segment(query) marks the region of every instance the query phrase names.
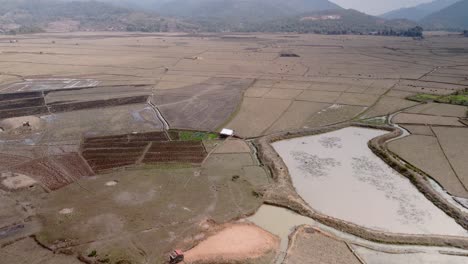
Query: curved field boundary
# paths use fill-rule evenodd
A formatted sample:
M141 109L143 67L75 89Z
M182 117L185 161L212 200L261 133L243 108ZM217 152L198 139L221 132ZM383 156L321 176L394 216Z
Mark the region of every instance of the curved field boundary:
M380 126L366 125L350 122L316 129L311 129L275 134L256 139L254 143L257 147L259 157L263 162L271 171L275 184L263 193L265 202L267 204L283 207L294 211L304 216L309 217L323 224L342 231L362 238L368 240L381 243L435 246L447 246L468 249L468 238L449 236L427 235L413 235L381 232L366 228L355 224L321 214L310 208L307 204L296 192L294 187L287 167L280 156L271 145L271 143L286 139L325 133L351 126L363 127L387 130L391 132L370 141L369 145L372 151L381 158L389 165L411 180L412 183L432 202L450 216L454 218L456 222L466 229L468 229L468 218L458 209L451 205L432 188L424 177L410 170L389 154L385 147L385 142L401 135L402 131L397 128L386 126Z

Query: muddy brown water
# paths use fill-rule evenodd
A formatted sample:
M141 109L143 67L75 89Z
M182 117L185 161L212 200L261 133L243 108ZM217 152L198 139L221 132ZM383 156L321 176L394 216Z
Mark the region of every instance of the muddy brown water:
M281 240L280 245L280 249L275 261L276 264L283 263L287 253L288 245L289 241L288 237L294 231L295 227L306 225L322 231L346 242L351 245L355 253L368 264L377 264L412 263L418 264L427 263L451 263L455 264L468 262L458 262L462 260L468 261L467 257L460 256L468 256L468 251L460 249L445 247L412 246L383 244L369 241L324 225L310 218L302 216L290 210L270 205L262 205L256 214L246 219L271 233L277 235ZM386 255L393 256L387 262ZM441 252L447 252L447 254L441 254ZM399 260L401 262L394 262ZM392 254L384 253L388 252Z
M365 247L353 246L354 252L360 256L366 263L371 264L399 264L403 263L420 264L464 264L468 263L468 257L464 256L450 255L435 253L423 253L419 252L403 254L381 252L366 248Z
M313 209L330 216L357 224L378 231L409 234L430 234L460 236L467 236L468 232L429 201L404 177L390 167L374 154L367 146L369 140L387 133L386 131L364 128L350 127L324 134L297 138L277 142L272 145L280 155L288 167L296 191Z

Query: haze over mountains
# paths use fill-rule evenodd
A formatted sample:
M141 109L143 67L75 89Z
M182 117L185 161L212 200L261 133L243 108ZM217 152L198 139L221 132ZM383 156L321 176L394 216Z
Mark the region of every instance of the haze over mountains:
M454 4L439 11L429 15L420 21L430 29L443 30L445 29L452 30L468 29L468 0L463 0Z
M198 32L202 31L217 32L230 32L234 31L245 32L259 31L268 32L312 32L330 34L366 34L378 31L405 31L418 25L415 21L425 26L440 29L464 29L466 16L455 7L450 9L452 3L458 0L436 0L436 2L386 14L384 18L372 16L350 9L345 9L327 0L151 0L100 0L96 1L80 0L0 0L0 32L26 33L44 31L65 31L92 30L162 32L173 31ZM443 13L432 15L434 9ZM429 14L424 16L420 10Z
M389 19L406 19L416 21L418 21L431 14L439 11L454 4L461 0L436 0L432 2L424 3L413 7L407 8L403 8L391 11L381 15L381 17Z
M427 29L459 30L468 28L468 0L435 0L433 2L422 4L409 8L404 8L392 11L380 16L387 19L406 19L418 22Z

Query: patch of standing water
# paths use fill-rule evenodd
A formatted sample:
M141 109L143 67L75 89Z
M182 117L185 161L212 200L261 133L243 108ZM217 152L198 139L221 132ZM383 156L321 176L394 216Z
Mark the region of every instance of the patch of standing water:
M431 258L444 260L448 260L452 259L452 255L466 255L468 251L460 249L443 247L406 246L402 245L381 244L373 242L345 233L322 224L310 218L302 216L286 209L274 206L266 205L262 205L256 214L246 219L249 221L268 231L273 234L277 235L281 240L280 251L276 259L275 263L282 263L286 256L289 240L289 236L297 226L307 225L332 235L344 241L353 245L353 247L363 247L371 249L375 251L390 252L394 254L413 254L410 259L416 262L399 262L402 263L432 263L430 262L421 262ZM366 264L378 264L387 263L381 261L370 261ZM443 255L439 252L446 252L451 255ZM438 263L452 263L443 261Z
M354 252L360 256L366 263L371 264L399 264L403 263L420 264L436 264L440 263L447 264L466 264L468 261L468 257L464 256L449 255L445 255L436 253L409 253L403 254L389 253L377 251L363 247L356 246L352 246Z
M286 209L281 208L272 206L264 205L258 210L256 214L246 219L257 225L273 234L278 236L280 239L280 251L277 256L275 263L282 263L286 256L289 241L288 237L295 227L306 224L308 225L312 225L316 222L314 220L294 213Z
M354 127L349 127L343 129L323 134L286 140L274 143L273 146L280 155L288 167L294 186L301 197L314 209L324 214L379 231L410 234L430 234L460 236L467 236L468 232L428 200L413 186L409 180L395 171L374 154L367 146L368 141L389 132L380 130Z
M456 200L459 199L464 199L462 198L454 197L444 190L442 186L440 186L437 182L432 179L428 177L428 180L433 189L437 192L448 202L453 205L460 210L465 213L468 213L468 208L464 207L463 204L459 203L460 202Z

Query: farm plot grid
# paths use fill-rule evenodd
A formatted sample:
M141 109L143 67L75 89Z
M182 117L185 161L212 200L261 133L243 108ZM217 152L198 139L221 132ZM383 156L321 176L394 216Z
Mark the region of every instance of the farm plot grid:
M171 140L165 132L148 132L150 133L131 134L97 137L89 137L84 139L82 146L82 155L95 172L101 172L106 170L138 164L179 163L201 164L207 155L205 148L202 141L193 141Z
M57 113L74 111L78 110L98 108L142 103L146 103L148 99L148 95L142 95L113 98L98 100L74 101L68 101L47 103L44 97L48 94L55 92L49 90L48 91L34 92L22 92L16 93L0 94L0 119L5 118L19 117L23 116L38 115L50 113Z

